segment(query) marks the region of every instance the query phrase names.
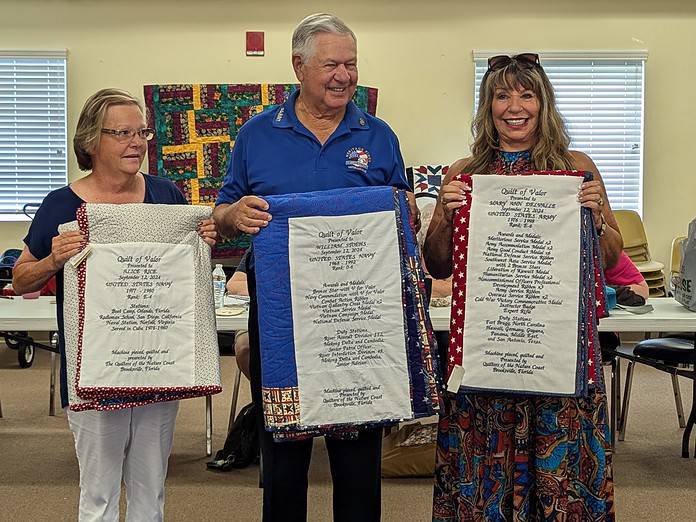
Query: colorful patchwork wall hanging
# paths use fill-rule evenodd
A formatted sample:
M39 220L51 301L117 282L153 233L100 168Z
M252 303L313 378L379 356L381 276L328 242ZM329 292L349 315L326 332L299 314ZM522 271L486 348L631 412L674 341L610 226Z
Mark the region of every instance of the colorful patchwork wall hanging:
M449 169L449 165L424 165L420 166L411 166L406 168L407 177L408 181L416 196L422 193L427 194L431 194L436 198L439 194L440 187Z
M239 128L254 115L283 103L298 86L294 84L174 84L170 85L145 85L144 89L148 126L156 130L155 136L148 144L149 174L165 177L175 182L189 202L195 204L214 205L229 163L231 153ZM219 243L212 253L215 258L240 257L250 244L249 236L243 235L234 240ZM358 86L353 100L362 110L375 115L378 89Z

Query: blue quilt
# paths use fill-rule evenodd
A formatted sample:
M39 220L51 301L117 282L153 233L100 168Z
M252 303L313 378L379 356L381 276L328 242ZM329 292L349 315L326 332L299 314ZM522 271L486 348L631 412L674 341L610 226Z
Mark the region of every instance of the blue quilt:
M273 220L254 238L262 372L262 393L266 430L276 432L277 438L286 438L290 435L308 436L383 424L432 415L438 411L438 364L431 323L427 312L424 279L419 252L405 192L388 187L359 187L346 189L266 197ZM325 323L333 317L333 322L355 326L365 323L365 317L346 323L346 310L362 309L363 302L346 290L340 299L322 291L338 283L332 280L322 281L321 271L316 272L315 293L324 297L322 304L312 308L312 316L320 334L306 346L296 346L299 326L293 323L293 292L297 293L291 267L293 244L299 243L290 232L294 218L320 218L324 226L330 226L331 218L359 219L371 214L395 232L398 242L398 261L400 273L392 290L400 301L392 303L403 317L401 329L387 328L387 335L396 335L400 340L397 344L406 367L403 373L409 401L408 413L392 417L387 410L383 417L366 420L357 413L354 418L321 424L306 424L300 406L301 402L321 412L324 407L311 401L331 402L334 391L340 396L348 394L334 378L334 372L323 373L311 379L321 379L320 387L330 395L322 397L302 397L303 389L298 378L298 353L309 348L316 350L319 344L318 358L323 361L331 357L352 359L347 364L356 364L357 358L372 358L371 348L353 346L350 335L337 350L327 339ZM325 262L349 271L352 257L362 255L369 256L361 242L344 243L358 246L355 256L346 256L335 250L322 257L305 257L313 262ZM370 313L367 322L375 328L380 329L380 317ZM364 275L370 285L371 266ZM322 232L322 237L342 232ZM302 267L303 275L313 267ZM376 341L374 352L381 345Z

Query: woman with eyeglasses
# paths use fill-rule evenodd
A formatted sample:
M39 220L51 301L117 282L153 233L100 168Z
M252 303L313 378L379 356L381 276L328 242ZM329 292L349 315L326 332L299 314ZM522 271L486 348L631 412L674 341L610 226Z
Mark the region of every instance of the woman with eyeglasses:
M463 393L447 397L439 428L433 513L433 521L546 521L559 520L614 521L612 464L606 395L603 390L596 389L586 398ZM605 264L614 265L621 251L622 240L608 201L601 176L591 159L583 153L569 150L569 137L555 103L554 92L536 54L491 57L480 87L480 103L472 126L474 138L470 156L452 164L445 180L427 236L424 251L425 260L433 277L446 278L452 274L452 219L454 210L463 206L464 196L469 187L453 178L460 173L509 175L536 170L579 170L592 172L595 179L582 184L578 199L581 205L591 209Z
M76 212L82 203L134 203L187 204L185 198L171 181L141 173L140 169L146 150L146 142L154 136L154 131L146 127L144 113L139 101L127 92L116 89L102 89L89 98L81 112L74 138L74 149L80 169L90 174L48 194L37 212L24 241L25 247L13 270L13 287L18 294L39 290L55 273L57 284L57 313L61 367L61 401L74 437L80 472L79 521L118 521L121 481L125 482L127 498L127 520L163 520L164 485L178 407L178 400L109 411L72 411L68 409L67 373L64 346L63 291L63 266L86 245L82 232L57 232L58 225L76 220ZM210 245L214 245L217 232L212 218L199 223L199 234Z

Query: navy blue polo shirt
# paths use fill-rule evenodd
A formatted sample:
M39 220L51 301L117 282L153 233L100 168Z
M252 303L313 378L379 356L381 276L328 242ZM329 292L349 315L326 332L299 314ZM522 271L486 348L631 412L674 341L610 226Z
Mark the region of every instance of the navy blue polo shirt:
M216 204L235 202L245 195L264 196L362 186L391 186L409 190L397 137L385 122L362 111L352 101L347 105L344 118L323 146L317 139L298 119L295 112L295 104L299 91L295 91L283 105L262 113L249 120L239 131L228 170Z

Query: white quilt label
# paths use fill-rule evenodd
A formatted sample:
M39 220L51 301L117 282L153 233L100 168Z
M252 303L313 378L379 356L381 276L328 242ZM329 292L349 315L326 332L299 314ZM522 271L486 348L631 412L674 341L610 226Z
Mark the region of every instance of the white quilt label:
M311 425L376 421L391 418L411 418L411 413L401 286L400 254L393 210L347 216L289 218L289 254L295 351L300 402L300 424Z
M572 394L575 390L578 346L580 231L580 207L577 196L582 178L570 176L475 176L470 217L467 272L466 307L463 336L463 366L465 370L462 385L468 387L536 393Z
M92 244L93 251L86 261L85 312L80 379L80 386L119 387L151 387L192 386L194 378L194 276L190 269L193 264L194 251L192 246L157 243L119 243L115 244Z

